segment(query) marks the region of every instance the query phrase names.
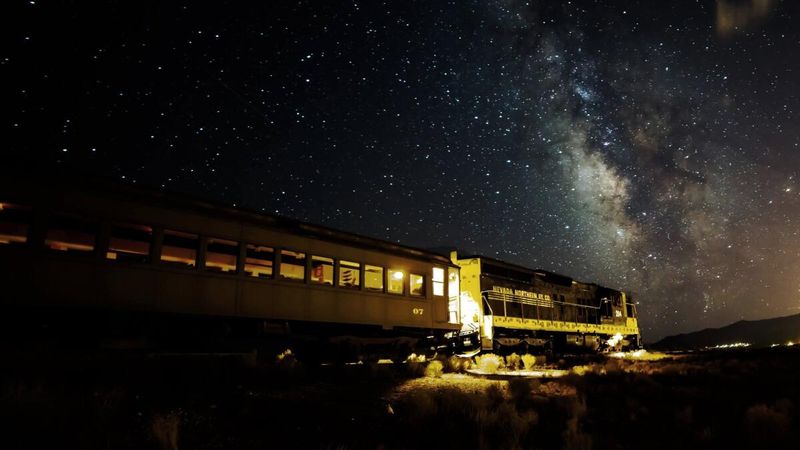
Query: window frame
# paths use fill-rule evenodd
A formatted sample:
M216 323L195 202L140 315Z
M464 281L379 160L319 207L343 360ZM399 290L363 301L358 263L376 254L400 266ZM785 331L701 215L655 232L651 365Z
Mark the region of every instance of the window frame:
M103 259L116 263L129 264L151 264L153 260L153 255L156 244L156 228L152 226L132 221L125 221L113 220L108 222L107 229L108 234L103 250L104 252ZM142 254L122 251L113 248L113 239L120 239L133 242L145 242L124 237L120 237L114 233L115 229L135 230L137 232L148 232L144 229L149 229L149 240L147 242L147 254ZM113 258L108 255L112 253L116 254ZM142 257L134 260L134 256L140 256ZM119 255L120 253L124 255L122 259Z
M337 275L336 286L346 289L353 290L361 290L363 286L363 270L364 264L358 262L347 260L337 259L336 261L338 265L338 273ZM342 270L343 264L348 269L355 269L358 274L358 283L351 285L346 285L342 283Z
M20 215L27 215L26 221L16 222L18 221L4 221L0 220L0 223L7 223L14 227L19 226L24 228L24 235L6 235L9 237L18 239L10 239L6 241L0 242L0 246L17 247L28 245L31 240L31 231L33 227L34 217L34 209L29 206L7 201L0 201L0 217L4 216L3 215L2 211L12 211L11 216L14 215L13 211L15 210L19 211Z
M410 272L408 273L409 291L409 295L413 297L425 298L427 297L426 286L426 278L424 274ZM420 293L414 293L414 277L418 277L421 281L421 283L416 283L420 285Z
M309 253L305 251L298 251L287 248L280 248L275 250L279 255L277 267L277 272L275 279L279 281L285 281L295 283L307 283L309 278L310 262ZM294 253L296 255L303 255L303 264L289 264L293 266L301 266L303 269L303 278L298 278L288 277L283 275L284 258L284 252Z
M365 263L362 270L364 280L363 283L363 290L375 293L375 292L386 293L386 277L387 271L385 267L380 265L369 264ZM381 286L379 289L373 288L367 286L367 277L366 275L370 268L380 269L380 276Z
M322 255L306 254L310 256L309 263L310 261L309 275L308 273L307 277L309 284L320 286L329 286L333 287L336 286L336 260L335 258ZM316 260L320 262L320 259L324 259L326 263L330 259L331 275L331 283L329 284L324 281L324 268L323 271L323 281L318 281L313 278L314 264L315 258L321 258Z
M229 275L234 275L238 274L239 260L241 253L241 242L235 240L215 237L205 236L204 243L204 247L203 270L214 273ZM209 253L215 253L234 257L233 270L225 270L215 265L209 266ZM218 252L211 252L209 249L211 245L223 242L228 244L222 245L235 244L232 246L234 250L233 254L229 254Z
M435 266L431 269L432 291L433 296L438 297L444 297L447 292L445 283L447 282L446 271L444 267ZM441 280L437 280L436 274L437 270L441 271ZM437 287L441 287L441 293L437 293Z
M163 265L167 267L189 270L196 270L200 264L202 241L202 236L198 233L163 227L160 231L159 252L157 259L159 265ZM194 264L183 263L178 261L164 260L164 251L165 247L173 247L181 249L189 249L189 247L180 247L173 245L166 245L167 235L184 239L192 239L196 241L196 247L193 249L194 253Z
M407 287L408 279L406 271L401 269L397 269L387 268L385 272L386 276L386 287L385 291L389 294L399 296L405 296L407 291ZM390 288L392 281L400 281L399 285L401 288L400 292L392 291ZM399 273L403 276L399 279L393 277L393 273Z
M248 278L275 280L276 278L277 266L276 261L277 249L273 246L265 245L254 243L243 243L242 247L244 248L243 257L244 255L241 274ZM270 249L271 259L267 260L273 264L268 266L257 264L247 263L248 255L248 251L251 247L257 251L261 248ZM247 266L269 267L271 271L269 275L262 276L253 271L253 273L248 273Z
M52 254L62 254L76 256L90 257L96 255L100 246L101 221L86 217L79 214L59 211L55 211L47 214L45 226L43 231L44 235L41 242L45 249ZM66 247L62 249L52 247L49 242L54 240L49 237L51 231L69 231L68 229L60 228L53 228L53 218L59 217L63 220L76 223L81 221L84 225L91 226L94 230L91 249L83 249Z

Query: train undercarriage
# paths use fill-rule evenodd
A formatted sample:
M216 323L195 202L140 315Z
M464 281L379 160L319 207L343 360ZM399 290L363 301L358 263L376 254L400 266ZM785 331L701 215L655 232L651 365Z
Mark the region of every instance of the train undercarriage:
M613 351L628 351L640 348L641 344L638 335L610 335L587 333L575 333L557 332L542 330L523 330L496 328L491 339L481 338L477 330L462 332L453 338L452 349L456 355L471 356L481 352L490 352L503 355L514 353L521 354L543 354L547 355L564 354L599 353Z

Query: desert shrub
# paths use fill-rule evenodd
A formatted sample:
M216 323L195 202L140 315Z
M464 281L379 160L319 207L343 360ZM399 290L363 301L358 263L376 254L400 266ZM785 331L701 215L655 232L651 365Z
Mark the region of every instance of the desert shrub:
M409 411L413 411L413 415L409 415L411 419L423 422L437 415L438 410L437 399L437 393L434 391L418 390L410 393L404 400L404 405Z
M525 370L532 370L535 366L537 361L536 357L530 354L526 354L521 357L521 360L523 364Z
M297 364L297 360L291 349L287 349L281 353L276 356L276 363L278 366L291 367L295 366Z
M460 357L453 355L448 358L446 367L449 372L459 373L463 372L467 370L471 367L471 358L466 358Z
M406 362L410 362L423 363L427 360L426 359L425 355L418 355L414 353L411 353L406 360Z
M477 424L480 431L479 443L480 448L491 449L497 448L510 449L521 449L525 438L532 427L538 423L538 415L533 410L520 411L512 404L508 402L501 402L496 407L479 410L477 416Z
M751 437L760 436L769 436L776 438L785 435L789 428L791 421L787 410L762 404L757 404L748 408L745 414L745 422Z
M541 389L541 380L526 378L515 378L508 381L508 392L511 399L518 409L528 407L530 404L534 394Z
M605 363L600 371L601 374L612 373L617 373L622 371L624 364L621 360L615 359L608 359Z
M585 375L588 373L592 373L594 368L590 365L578 365L573 367L570 370L573 374L581 376Z
M164 450L178 450L178 441L180 421L180 413L172 411L171 412L162 414L162 413L155 414L152 418L151 423L151 433L155 439Z
M441 378L443 371L443 365L441 361L437 360L432 360L427 366L425 370L425 376L431 378Z
M479 355L475 357L476 363L478 369L488 374L493 374L497 372L503 365L503 361L502 357L494 354L489 353L487 354Z
M582 418L586 415L587 409L585 399L581 397L573 400L570 406L570 415L567 421L565 430L563 434L564 450L591 450L592 446L592 438L590 434L583 432L581 425Z
M506 365L506 367L510 370L516 370L520 368L521 363L521 359L519 355L515 353L513 353L505 357Z
M425 355L419 355L412 353L406 360L405 368L408 376L415 377L421 377L425 375L426 370L425 359L426 361Z
M276 356L275 366L278 370L278 372L288 376L294 376L299 374L301 365L294 354L291 349L288 349Z

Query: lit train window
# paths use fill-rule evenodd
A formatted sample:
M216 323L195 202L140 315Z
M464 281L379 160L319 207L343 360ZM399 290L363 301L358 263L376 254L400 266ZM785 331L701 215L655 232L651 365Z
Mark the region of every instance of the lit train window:
M461 305L459 272L457 268L450 267L448 270L448 307L449 317L448 321L451 323L458 323L461 316ZM443 286L439 289L443 291Z
M365 265L364 284L365 289L375 291L383 291L384 282L383 273L384 268L377 266Z
M399 270L389 269L388 272L388 281L387 292L394 294L398 294L402 295L404 292L404 279L405 277L403 272Z
M48 221L48 228L45 239L45 245L52 250L69 252L84 253L94 252L97 227L96 223L70 216L62 215L52 215Z
M332 258L316 256L312 256L312 271L310 280L314 283L329 285L333 285L333 266L334 262Z
M163 262L182 267L196 267L197 251L199 244L199 237L195 234L181 232L169 230L164 230L163 243L160 260Z
M294 252L287 250L281 250L281 263L279 269L279 274L281 279L299 281L305 281L305 263L306 257L305 253Z
M410 294L416 296L425 296L425 289L424 276L416 274L409 274L410 284Z
M239 250L239 246L237 242L209 237L206 250L206 260L205 265L208 270L230 273L236 273Z
M31 220L31 212L30 208L20 206L7 203L0 203L0 245L15 244L23 244L27 242L27 237Z
M112 224L108 249L106 253L106 258L111 260L131 262L145 263L149 261L150 248L152 240L153 232L152 228L147 226L130 224Z
M360 264L355 262L340 260L339 279L339 286L349 288L360 288Z
M433 295L438 296L444 296L444 268L434 267L432 271L433 291Z
M273 274L274 254L274 249L270 247L256 246L257 245L248 244L246 248L246 256L244 270L246 274L254 277L267 278L272 278Z

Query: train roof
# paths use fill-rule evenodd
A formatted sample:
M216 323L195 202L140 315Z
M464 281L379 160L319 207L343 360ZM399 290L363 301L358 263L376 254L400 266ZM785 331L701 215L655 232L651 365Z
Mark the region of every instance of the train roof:
M537 275L549 282L566 286L576 283L595 287L599 289L612 290L616 290L594 283L589 283L576 280L571 277L542 269L532 269L527 267L483 255L475 254L473 255L459 256L459 259L479 259L491 262L492 264L513 270L525 272L535 276Z
M239 207L234 207L181 193L159 191L153 188L96 177L69 177L61 175L35 176L22 177L17 174L7 175L0 176L0 189L13 194L20 200L24 200L32 191L45 192L57 187L59 191L70 188L83 192L109 194L136 201L147 201L158 206L189 210L219 217L245 221L258 225L298 235L330 241L362 248L398 254L408 257L430 261L449 266L455 266L448 257L435 252L349 232L273 214L255 211Z

